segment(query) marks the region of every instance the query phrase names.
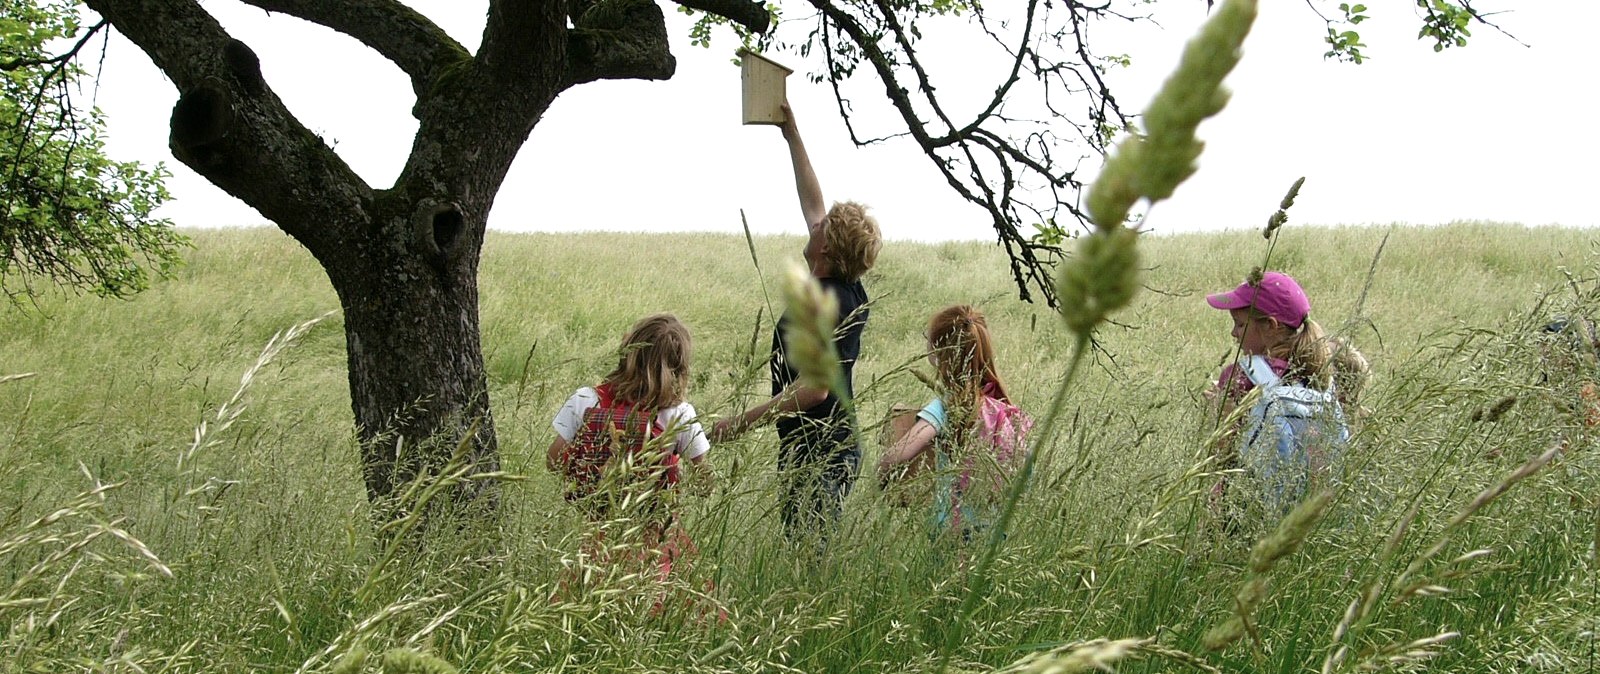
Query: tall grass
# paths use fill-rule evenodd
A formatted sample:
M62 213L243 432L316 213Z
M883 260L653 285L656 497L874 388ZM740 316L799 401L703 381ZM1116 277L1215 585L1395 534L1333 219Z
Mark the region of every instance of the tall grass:
M319 268L275 230L200 231L182 274L127 302L55 295L0 315L0 375L34 374L0 383L0 465L10 489L0 495L0 671L443 671L928 671L947 648L955 670L1062 671L1104 665L1123 671L1348 671L1425 666L1443 671L1584 671L1595 666L1600 471L1570 378L1540 379L1543 322L1591 305L1597 261L1588 232L1468 223L1438 228L1286 228L1272 259L1306 286L1320 321L1345 330L1375 364L1351 458L1357 471L1290 551L1264 572L1251 568L1251 549L1273 524L1230 538L1208 522L1202 494L1214 479L1203 458L1212 426L1199 395L1229 348L1228 319L1203 304L1202 293L1233 287L1264 252L1256 232L1155 237L1141 242L1146 291L1100 335L990 574L991 584L963 618L969 556L930 542L920 513L883 504L870 479L861 479L826 559L809 560L783 544L776 514L776 440L769 430L712 449L717 491L686 503L685 521L702 553L666 603L653 583L600 567L582 553L583 524L541 464L560 402L607 371L618 334L646 312L675 311L693 330L697 355L691 399L706 416L733 412L766 389L764 362L773 326L759 285L775 290L801 239L706 235L490 235L482 267L484 347L506 471L529 479L508 484L498 529L445 531L422 553L377 546L357 470L338 314L263 353L273 336L338 306ZM890 244L866 282L875 302L856 375L860 419L874 427L894 404L922 404L931 394L907 369L919 367L926 318L948 302L976 302L988 314L1003 372L1022 407L1042 412L1062 375L1072 341L1049 310L1016 302L999 251L979 243ZM1206 634L1238 617L1243 635L1208 651ZM562 593L564 580L589 573L587 593ZM1384 234L1391 236L1369 289L1366 274ZM1488 422L1485 412L1513 395L1517 400ZM1239 595L1249 587L1255 604L1241 616ZM1364 321L1348 321L1365 290Z

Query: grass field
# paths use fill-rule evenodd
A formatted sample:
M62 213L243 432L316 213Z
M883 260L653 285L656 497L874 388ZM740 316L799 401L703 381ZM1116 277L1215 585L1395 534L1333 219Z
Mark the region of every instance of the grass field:
M1571 407L1580 380L1561 372L1543 382L1539 327L1555 315L1596 308L1597 241L1590 231L1465 224L1436 228L1285 228L1269 264L1301 279L1324 326L1355 341L1375 366L1351 452L1352 477L1298 547L1271 564L1251 564L1251 547L1273 524L1230 538L1208 524L1203 494L1216 481L1202 461L1213 424L1199 395L1230 350L1228 316L1205 306L1203 294L1234 287L1268 252L1257 232L1156 237L1141 242L1148 289L1099 336L1099 348L1077 381L975 611L959 612L970 579L965 555L930 544L919 514L886 506L868 474L860 482L826 561L805 564L781 541L775 510L775 438L769 428L713 449L717 491L686 503L686 523L703 553L666 610L652 611L659 590L633 577L600 577L587 595L555 590L577 568L581 524L542 465L552 417L569 393L606 373L626 326L651 311L675 311L695 333L692 400L704 416L734 413L766 392L765 362L784 264L800 252L799 238L755 239L718 235L490 235L481 271L483 345L505 469L505 516L493 530L440 534L426 553L390 551L375 543L358 470L338 313L261 358L274 334L339 307L312 257L276 230L196 231L186 268L128 302L52 294L29 306L0 307L0 376L33 375L0 381L0 482L0 671L450 671L778 671L1067 671L1104 664L1125 671L1305 672L1425 669L1454 672L1598 672L1600 472L1594 433ZM875 427L893 403L922 404L930 394L907 369L920 366L926 319L946 303L973 302L989 313L1003 374L1022 406L1041 416L1064 372L1072 342L1048 308L1018 302L1000 251L982 243L888 243L866 283L875 301L855 377L862 419ZM1491 422L1483 412L1513 395L1518 400Z

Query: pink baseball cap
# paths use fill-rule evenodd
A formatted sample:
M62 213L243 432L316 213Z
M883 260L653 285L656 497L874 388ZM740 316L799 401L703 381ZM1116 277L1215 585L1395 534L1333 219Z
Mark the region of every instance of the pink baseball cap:
M1296 281L1288 275L1278 272L1266 272L1259 283L1253 285L1249 282L1243 283L1232 291L1208 295L1206 301L1214 308L1228 310L1252 307L1264 314L1292 328L1299 328L1309 316L1310 303L1305 293Z

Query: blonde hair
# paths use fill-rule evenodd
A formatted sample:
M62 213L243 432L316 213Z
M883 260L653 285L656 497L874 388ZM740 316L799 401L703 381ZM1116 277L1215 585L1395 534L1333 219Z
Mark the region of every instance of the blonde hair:
M691 361L691 336L687 327L671 313L659 313L641 319L632 326L623 339L617 367L603 379L603 384L611 386L617 400L651 410L658 410L674 406L684 401L687 390Z
M985 387L990 387L998 399L1010 401L1003 382L997 372L993 345L984 314L970 305L959 304L943 308L931 318L928 330L929 346L934 356L938 382L943 389L943 396L949 406L968 412L952 416L967 418L970 423L971 413L981 401Z
M1331 346L1331 362L1333 373L1333 380L1341 404L1348 406L1355 403L1370 378L1370 363L1348 340L1338 337L1330 337L1329 341Z
M876 219L866 213L867 207L857 202L845 201L835 203L826 214L824 236L829 251L828 258L833 272L848 281L857 280L874 266L881 244L881 235Z
M1334 382L1331 364L1333 355L1328 338L1321 325L1308 317L1298 327L1292 328L1251 306L1248 310L1251 321L1275 324L1290 332L1286 339L1268 347L1268 356L1284 359L1289 365L1286 377L1302 381L1318 388L1326 389Z

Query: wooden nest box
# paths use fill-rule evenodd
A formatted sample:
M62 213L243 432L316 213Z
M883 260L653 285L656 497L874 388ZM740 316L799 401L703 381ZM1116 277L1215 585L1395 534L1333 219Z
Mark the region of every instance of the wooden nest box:
M742 63L742 124L782 124L786 119L781 107L786 98L786 78L793 70L756 53L742 49L738 53Z

